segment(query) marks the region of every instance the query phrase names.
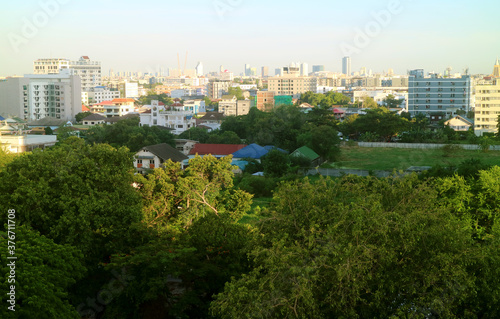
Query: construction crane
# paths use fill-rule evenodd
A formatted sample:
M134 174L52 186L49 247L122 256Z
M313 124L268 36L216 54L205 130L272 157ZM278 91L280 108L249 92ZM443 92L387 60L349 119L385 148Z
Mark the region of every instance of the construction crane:
M186 51L186 53L184 67L182 75L185 75L186 65L187 65L188 51Z

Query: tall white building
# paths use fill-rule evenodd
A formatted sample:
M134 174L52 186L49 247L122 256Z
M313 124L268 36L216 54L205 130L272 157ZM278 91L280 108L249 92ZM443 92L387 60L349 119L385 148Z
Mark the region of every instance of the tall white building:
M308 76L309 72L308 68L308 64L306 63L301 63L300 66L300 75L303 76Z
M111 101L111 100L120 98L120 92L116 90L114 91L113 91L106 87L102 86L97 86L87 93L88 97L88 103L91 104L100 103L104 101Z
M74 119L75 115L81 112L82 108L81 82L80 77L74 75L67 69L63 69L57 74L45 74L27 75L21 78L8 78L4 81L0 81L0 115L4 116L17 116L28 121L41 119L48 116L60 119L71 121Z
M203 76L204 74L203 70L203 66L202 62L198 62L197 66L196 67L196 76L199 77Z
M39 59L35 61L34 62L33 70L33 74L58 74L61 69L65 69L69 68L69 61L68 59L60 58L51 58L49 59Z
M342 73L348 76L352 75L351 74L351 58L349 57L344 57L342 60Z

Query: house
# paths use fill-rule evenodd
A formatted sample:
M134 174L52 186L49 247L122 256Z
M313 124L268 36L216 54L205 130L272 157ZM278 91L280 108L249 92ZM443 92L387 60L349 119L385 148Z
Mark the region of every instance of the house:
M443 123L456 131L468 131L470 127L474 127L472 126L474 125L472 121L458 115Z
M295 157L303 157L309 160L311 164L311 166L319 166L322 162L322 161L319 155L307 146L304 146L292 152L290 156Z
M241 159L250 158L254 159L259 160L269 152L266 148L254 143L247 146L237 151L232 154L234 159Z
M224 119L224 115L223 113L215 112L207 112L205 115L197 120L197 126L199 127L203 126L207 128L210 131L216 130L220 129L221 123L222 123Z
M134 104L135 100L130 98L117 98L119 99L114 99L110 101L104 101L98 104L94 104L91 108L91 113L99 113L106 117L110 117L121 116L131 113L135 112L135 106Z
M193 149L195 145L199 143L200 142L192 140L186 139L175 139L176 147L176 149L186 155L189 155L190 151Z
M207 155L211 155L217 158L225 157L234 153L242 149L248 145L242 144L196 144L190 152L189 154L189 158L193 158L197 155L202 156Z
M28 123L28 127L31 129L38 127L42 127L44 128L49 127L53 130L57 129L58 128L67 124L71 124L71 122L69 122L63 119L59 119L52 117L44 117L44 118L30 122Z
M82 119L82 124L84 125L95 126L93 125L103 124L107 118L99 114L92 114Z
M345 118L346 112L343 110L339 108L334 108L333 111L334 116L337 120L341 121Z
M180 103L178 99L174 99L175 103L171 105L169 109L165 109L159 106L158 101L152 101L152 109L140 114L140 125L157 126L163 126L172 129L174 134L178 135L196 125L196 121L192 112L185 110L184 105Z
M161 168L164 162L170 160L174 162L178 162L182 163L189 158L188 157L173 147L165 143L154 145L144 147L136 153L134 161L134 166L139 174L144 174L150 169Z

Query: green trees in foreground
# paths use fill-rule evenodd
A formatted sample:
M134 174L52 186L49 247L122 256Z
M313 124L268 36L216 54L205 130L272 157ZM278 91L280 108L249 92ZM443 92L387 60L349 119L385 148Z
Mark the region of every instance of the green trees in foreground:
M307 179L282 182L274 193L271 205L259 217L256 225L241 224L241 219L250 208L252 195L234 188L230 158L196 157L185 171L172 161L144 176L132 174L132 157L126 148L116 149L106 144L88 145L76 138L70 138L52 148L16 157L0 171L0 210L16 209L18 269L18 300L23 312L16 312L13 317L48 318L96 317L103 318L389 318L498 318L500 314L500 232L499 219L500 166L467 175L424 179L414 175L381 179L347 176L336 179L320 178L313 182ZM2 251L0 289L6 293L8 267ZM6 248L6 233L0 233L0 243ZM0 215L0 221L5 227L6 213ZM0 317L8 317L4 306L0 311Z

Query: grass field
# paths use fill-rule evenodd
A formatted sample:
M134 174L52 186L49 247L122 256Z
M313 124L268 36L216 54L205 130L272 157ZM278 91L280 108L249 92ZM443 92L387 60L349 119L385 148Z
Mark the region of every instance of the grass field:
M405 170L412 166L434 166L439 165L449 167L455 167L465 160L473 158L478 159L484 164L493 165L500 165L500 151L490 151L486 152L478 151L457 150L445 151L442 149L431 149L427 150L415 149L379 148L343 147L341 150L341 157L339 161L328 165L332 168L362 169L371 170Z

